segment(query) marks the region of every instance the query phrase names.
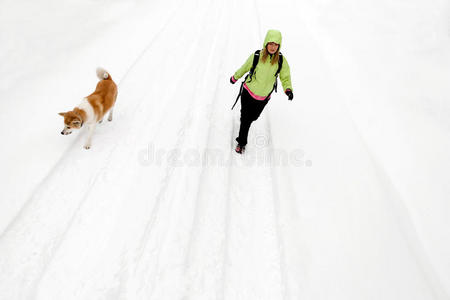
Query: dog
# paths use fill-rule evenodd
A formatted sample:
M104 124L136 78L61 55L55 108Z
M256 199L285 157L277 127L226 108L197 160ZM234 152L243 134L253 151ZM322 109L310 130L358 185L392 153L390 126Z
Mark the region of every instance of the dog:
M61 132L62 135L67 135L71 134L73 130L80 129L86 124L88 128L88 136L84 146L85 150L91 148L92 137L97 123L101 123L105 114L109 111L108 121L112 121L113 115L113 110L117 96L117 86L107 71L102 68L97 68L96 72L97 76L100 80L97 84L95 91L91 94L83 99L81 103L71 111L58 113L64 117L64 128Z

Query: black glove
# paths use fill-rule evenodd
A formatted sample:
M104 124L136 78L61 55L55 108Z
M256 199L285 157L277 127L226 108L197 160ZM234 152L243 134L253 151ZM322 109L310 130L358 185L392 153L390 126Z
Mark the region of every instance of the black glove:
M288 97L288 100L292 101L294 96L291 90L286 90L285 93Z
M238 80L233 80L234 78L232 77L234 76L230 77L230 83L232 84L236 84L234 83Z

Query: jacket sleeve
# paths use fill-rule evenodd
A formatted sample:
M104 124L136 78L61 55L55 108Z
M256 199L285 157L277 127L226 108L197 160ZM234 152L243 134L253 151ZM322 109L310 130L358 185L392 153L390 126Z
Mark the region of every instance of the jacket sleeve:
M252 66L253 62L254 53L252 54L251 54L244 64L235 72L233 76L237 80L242 77L245 73L249 72Z
M282 67L280 71L280 78L283 88L284 92L285 91L288 89L292 90L293 92L291 80L290 69L289 65L286 59L287 58L283 56L283 63Z

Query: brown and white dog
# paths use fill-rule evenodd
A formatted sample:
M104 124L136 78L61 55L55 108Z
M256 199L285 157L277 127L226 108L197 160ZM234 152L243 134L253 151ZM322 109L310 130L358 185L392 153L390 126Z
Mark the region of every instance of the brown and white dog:
M79 129L85 125L88 125L88 136L84 146L85 149L89 149L91 146L92 135L98 122L101 123L105 114L109 111L108 121L112 121L113 109L117 96L117 87L110 75L107 71L101 68L97 68L96 72L98 77L100 80L97 85L95 91L91 94L83 99L81 103L71 111L59 113L59 115L64 116L64 123L65 127L60 134L66 135L71 134L73 129Z

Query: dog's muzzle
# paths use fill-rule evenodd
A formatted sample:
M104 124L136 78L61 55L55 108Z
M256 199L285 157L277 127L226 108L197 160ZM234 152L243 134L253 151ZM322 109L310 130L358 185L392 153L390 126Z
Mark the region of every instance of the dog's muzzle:
M72 131L70 130L63 129L65 130L61 131L61 134L64 135L68 135L72 133Z

